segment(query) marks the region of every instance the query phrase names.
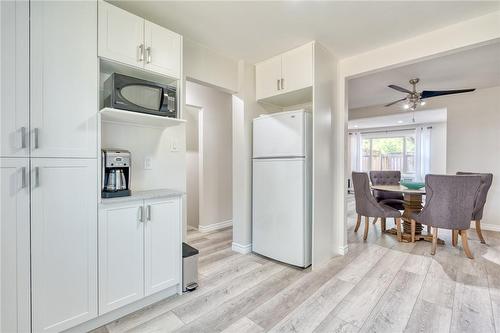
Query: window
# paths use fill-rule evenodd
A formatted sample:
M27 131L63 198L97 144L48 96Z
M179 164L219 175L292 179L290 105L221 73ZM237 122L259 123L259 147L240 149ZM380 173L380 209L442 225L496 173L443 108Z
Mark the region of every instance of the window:
M416 142L414 132L410 133L406 133L396 132L382 136L369 136L363 135L362 141L361 158L361 167L362 171L379 170L400 170L403 174L414 175L416 171L415 151Z

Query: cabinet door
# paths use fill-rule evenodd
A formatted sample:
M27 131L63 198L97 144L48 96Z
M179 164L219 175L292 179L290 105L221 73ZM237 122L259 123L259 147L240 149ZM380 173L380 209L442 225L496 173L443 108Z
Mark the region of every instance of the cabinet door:
M97 154L98 71L97 46L97 2L87 1L32 1L30 3L31 11L31 114L32 142L31 153L33 157L82 157L95 158Z
M96 184L97 174L97 159L42 159L32 158L31 163L31 234L32 282L32 316L33 332L58 332L97 317L97 188Z
M99 56L133 66L142 68L144 65L144 57L145 53L144 44L144 19L103 1L99 1L99 34L98 38L99 42Z
M276 95L281 93L280 89L281 70L281 55L262 62L257 64L256 65L256 98L257 100Z
M145 68L149 70L164 74L174 78L180 78L181 58L182 40L180 35L153 23L145 21L145 29L146 61Z
M4 158L0 160L1 205L0 210L1 224L0 228L1 280L0 291L1 297L0 332L30 332L30 245L29 214L29 166L28 159L20 158Z
M144 297L144 247L144 226L142 221L143 201L138 201L101 208L99 212L99 313L103 314Z
M283 79L282 92L289 92L312 86L313 72L313 44L308 44L287 52L282 55L282 74Z
M181 227L180 198L165 199L151 200L145 202L147 220L145 224L145 290L147 296L167 288L175 285L180 282L181 239Z
M27 157L29 152L28 148L29 114L29 1L0 1L1 21L1 48L0 87L1 91L0 98L0 156L17 157Z

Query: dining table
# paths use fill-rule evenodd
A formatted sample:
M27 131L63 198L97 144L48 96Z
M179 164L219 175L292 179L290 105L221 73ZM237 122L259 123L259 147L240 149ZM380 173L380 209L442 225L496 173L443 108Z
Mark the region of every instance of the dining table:
M423 197L426 193L424 187L420 189L411 189L399 184L397 185L372 185L370 189L375 190L389 192L394 192L403 194L403 203L404 211L401 218L403 222L402 240L406 242L411 242L411 213L416 212L420 212L422 208ZM419 240L432 241L432 234L428 225L426 232L424 232L422 224L417 222L415 230L415 241ZM393 228L386 231L388 233L397 235L397 229ZM438 243L445 243L439 239Z

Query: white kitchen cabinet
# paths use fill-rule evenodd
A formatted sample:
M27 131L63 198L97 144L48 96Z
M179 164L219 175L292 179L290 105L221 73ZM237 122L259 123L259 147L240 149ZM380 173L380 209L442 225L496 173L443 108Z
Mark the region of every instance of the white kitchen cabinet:
M174 78L179 79L181 74L182 36L167 29L128 12L103 1L99 1L99 42L98 53L100 57L135 67L147 70Z
M282 75L281 64L282 63L281 56L279 56L267 60L260 63L256 65L256 93L257 99L261 99L279 94L280 92L280 88Z
M180 231L181 222L180 202L179 198L170 198L168 199L163 199L145 200L145 206L147 218L145 225L145 294L150 295L179 283L180 276L179 271L181 255L181 251L180 242L181 242Z
M30 237L29 202L29 158L0 158L0 195L1 200L0 215L0 245L1 263L0 292L1 298L0 311L0 332L30 332Z
M29 153L28 143L29 135L29 1L0 1L1 21L1 48L0 87L1 91L0 98L0 157L27 157Z
M107 199L108 203L103 203L99 211L99 314L101 315L173 286L180 284L181 250L181 196L169 196L147 199L128 200L131 198L121 199Z
M77 159L31 158L31 250L32 288L32 332L59 332L89 320L97 316L97 199L97 159Z
M256 99L259 100L298 91L305 88L312 87L313 77L313 42L302 46L284 53L280 55L256 64Z
M144 19L103 1L99 1L98 9L99 17L99 35L98 39L99 49L99 56L137 67L143 67L145 54L144 35Z
M143 271L144 263L143 248L144 250L143 203L139 202L133 202L100 210L99 217L99 308L100 315L140 299L144 296L144 276Z
M31 157L64 157L97 158L97 152L98 73L97 44L97 3L92 1L30 1L31 27L30 45L31 109Z
M178 78L180 77L181 58L181 49L182 41L180 35L153 23L148 21L145 21L145 64L145 69L164 74L171 77Z

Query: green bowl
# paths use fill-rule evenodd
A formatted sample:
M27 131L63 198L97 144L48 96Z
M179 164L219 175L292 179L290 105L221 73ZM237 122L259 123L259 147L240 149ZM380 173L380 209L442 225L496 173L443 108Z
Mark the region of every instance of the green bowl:
M408 188L409 189L414 190L418 190L424 187L425 185L425 183L419 182L401 182L400 184Z

